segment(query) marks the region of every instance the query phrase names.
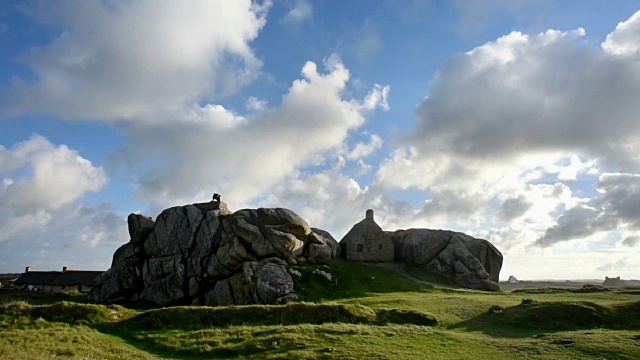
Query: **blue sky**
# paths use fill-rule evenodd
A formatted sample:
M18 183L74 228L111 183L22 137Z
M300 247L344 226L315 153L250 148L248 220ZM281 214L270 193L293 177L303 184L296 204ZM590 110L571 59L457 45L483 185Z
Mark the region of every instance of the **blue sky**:
M506 257L501 278L542 279L601 278L605 275L639 279L640 223L640 1L302 1L107 1L2 1L0 9L0 272L20 272L26 265L46 271L68 266L77 269L107 269L114 250L127 241L126 216L133 211L155 217L163 208L208 200L217 191L232 210L250 207L286 207L295 210L313 226L329 230L338 241L371 207L383 229L446 228L489 239Z

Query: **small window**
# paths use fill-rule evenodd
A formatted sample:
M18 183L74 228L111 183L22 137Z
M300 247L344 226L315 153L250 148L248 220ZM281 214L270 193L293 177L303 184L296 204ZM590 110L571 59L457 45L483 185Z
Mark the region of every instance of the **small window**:
M379 244L379 250L382 250L383 247L382 244Z
M357 244L357 252L363 252L363 245L361 244Z
M63 290L65 290L65 285L62 285L61 288Z

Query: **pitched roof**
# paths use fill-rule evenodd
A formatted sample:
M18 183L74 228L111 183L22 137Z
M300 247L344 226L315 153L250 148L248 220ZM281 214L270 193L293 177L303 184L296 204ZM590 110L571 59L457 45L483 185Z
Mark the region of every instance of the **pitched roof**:
M42 271L31 271L23 274L16 280L15 285L49 285L53 282L60 272L54 271L50 271L46 272Z
M366 234L367 238L372 238L378 241L392 242L391 238L389 237L375 221L373 218L373 211L369 210L367 213L367 217L353 226L348 233L344 235L340 242L341 243L345 243L353 241L360 241L362 237Z
M619 277L612 278L606 277L604 282L603 282L602 286L616 286L620 281L623 285L624 284L624 280L623 282Z
M85 285L89 286L93 285L96 277L103 273L100 271L76 271L70 270L65 272L53 271L32 271L24 273L16 280L15 285Z

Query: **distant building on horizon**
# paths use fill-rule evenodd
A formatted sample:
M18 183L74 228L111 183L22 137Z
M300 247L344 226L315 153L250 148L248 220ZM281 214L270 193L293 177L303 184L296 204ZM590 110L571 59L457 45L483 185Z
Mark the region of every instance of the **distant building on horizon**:
M622 288L626 287L626 284L619 276L614 278L612 277L605 277L605 279L602 285L603 287L610 288Z
M519 281L514 275L510 275L509 280L508 278L507 283L513 284L517 284Z
M36 291L48 293L60 293L76 291L83 292L89 292L94 285L95 279L104 271L88 271L80 270L74 271L67 267L63 267L63 271L32 271L32 267L28 266L23 274L14 282L14 286L16 286L23 290L32 291Z

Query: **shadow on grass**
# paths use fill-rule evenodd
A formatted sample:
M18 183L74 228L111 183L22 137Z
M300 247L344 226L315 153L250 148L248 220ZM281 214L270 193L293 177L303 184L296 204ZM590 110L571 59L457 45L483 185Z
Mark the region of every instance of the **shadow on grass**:
M360 305L324 303L320 304L304 303L292 303L285 305L266 306L262 305L218 307L201 307L185 306L166 308L147 311L114 324L107 323L97 324L93 327L100 332L117 336L136 348L158 356L181 357L228 358L238 356L263 356L276 354L285 350L299 350L308 346L306 341L292 341L275 346L283 336L296 337L286 331L282 332L267 328L248 331L241 328L229 329L235 326L284 326L334 324L361 324L378 326L390 324L410 324L424 326L437 326L437 320L431 315L417 311L393 309L374 309ZM216 337L213 333L222 329L228 329L225 339ZM315 332L317 328L307 329L305 331ZM302 332L302 328L294 328Z
M635 330L640 329L640 302L632 302L619 304L611 306L605 306L586 301L578 302L539 302L528 299L524 299L521 304L507 308L493 306L486 312L473 318L455 325L450 328L471 331L478 331L494 337L508 337L517 338L533 336L542 333L595 329L628 330Z
M435 287L417 283L406 278L392 270L385 269L380 267L368 266L362 263L337 259L333 259L328 267L317 265L302 265L297 268L302 274L302 279L295 281L294 289L302 301L312 302L363 297L369 296L373 293L432 291ZM328 281L312 271L318 269L331 273L334 281Z

